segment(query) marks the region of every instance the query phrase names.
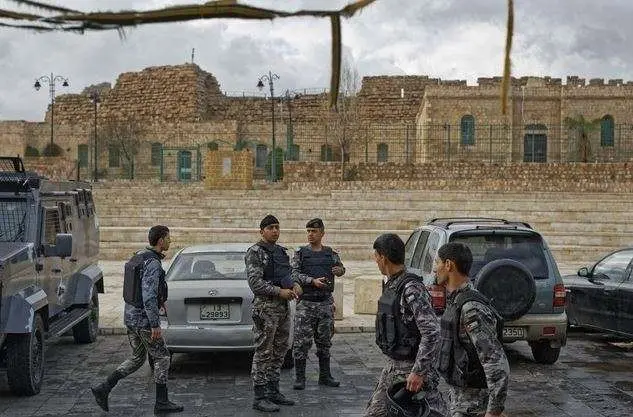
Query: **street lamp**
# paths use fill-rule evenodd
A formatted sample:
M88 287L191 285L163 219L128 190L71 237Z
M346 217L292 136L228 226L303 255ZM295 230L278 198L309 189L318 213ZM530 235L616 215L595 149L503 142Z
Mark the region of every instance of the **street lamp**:
M100 95L98 90L94 90L89 94L89 98L94 106L94 164L93 181L97 181L98 177L98 150L97 127L97 113L98 103L100 103Z
M272 125L272 144L271 169L271 173L272 181L276 181L276 150L275 127L275 117L274 112L275 108L274 91L274 80L278 80L279 76L269 71L269 73L264 75L260 77L258 81L257 86L260 90L264 88L264 81L267 81L269 85L271 97Z
M54 134L53 130L54 128L54 113L55 91L55 86L56 82L62 82L62 87L68 87L69 84L67 79L59 75L55 76L51 72L50 76L46 75L42 76L35 80L34 87L38 92L42 86L41 82L49 84L49 92L51 99L51 145L53 144L53 140Z

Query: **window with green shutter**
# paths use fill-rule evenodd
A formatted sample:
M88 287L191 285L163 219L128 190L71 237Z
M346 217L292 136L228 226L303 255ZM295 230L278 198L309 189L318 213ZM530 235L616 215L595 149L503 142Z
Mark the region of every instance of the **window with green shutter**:
M601 147L614 147L614 120L612 116L606 114L601 120Z
M78 147L78 156L79 166L83 168L88 166L89 154L89 149L87 144L79 144Z
M475 118L471 115L466 115L462 117L460 126L461 130L461 142L460 140L461 145L475 145Z

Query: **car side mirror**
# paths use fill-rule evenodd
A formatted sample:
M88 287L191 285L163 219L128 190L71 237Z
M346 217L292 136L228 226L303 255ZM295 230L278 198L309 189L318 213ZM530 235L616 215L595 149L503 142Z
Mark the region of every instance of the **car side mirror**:
M590 273L587 267L582 267L577 271L577 275L581 277L589 277L590 275Z
M55 240L55 245L44 245L44 256L49 257L57 256L63 258L71 256L72 252L72 234L62 233L57 233Z

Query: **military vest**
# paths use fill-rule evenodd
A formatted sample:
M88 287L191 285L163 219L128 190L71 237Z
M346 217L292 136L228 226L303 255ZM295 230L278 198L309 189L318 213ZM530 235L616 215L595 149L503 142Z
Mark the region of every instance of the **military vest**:
M487 298L478 291L472 288L467 288L456 295L455 299L448 305L441 318L441 343L438 370L450 385L461 387L478 388L487 388L486 376L474 346L472 343L462 343L459 336L461 327L460 321L462 308L465 303L472 301L477 301L489 307L497 316L497 330L499 338L503 328L503 321Z
M405 271L400 277L389 281L383 286L383 292L378 301L378 309L376 317L376 343L383 353L389 357L396 360L414 360L417 354L421 337L415 321L408 323L404 322L401 312L401 300L404 290L406 284L412 281L418 281L422 282L422 278L414 274Z
M124 274L123 297L125 302L137 308L143 308L142 287L142 277L144 269L150 260L156 259L160 262L162 258L160 254L149 248L147 248L137 252L125 265ZM165 277L165 271L161 266L158 287L158 303L159 307L163 305L167 299L168 295L168 289Z
M331 268L335 265L333 250L329 247L323 246L321 251L313 251L304 245L299 251L301 270L302 273L314 278L327 277L327 285L323 288L318 288L312 285L307 285L303 287L303 293L301 298L305 300L319 302L329 299L334 289L334 282L335 278Z
M289 289L293 288L293 284L291 276L290 260L286 252L286 248L276 244L268 244L264 242L256 243L268 253L268 262L264 269L263 279L271 284L282 288Z

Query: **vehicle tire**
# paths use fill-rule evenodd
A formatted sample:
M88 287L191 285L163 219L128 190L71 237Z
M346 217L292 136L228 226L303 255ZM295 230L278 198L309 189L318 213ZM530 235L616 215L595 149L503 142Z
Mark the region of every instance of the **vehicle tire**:
M98 336L99 322L99 306L98 291L95 285L92 295L88 308L90 309L90 314L84 319L72 328L75 343L80 344L86 344L95 342Z
M515 320L527 313L533 305L536 297L536 285L533 277L530 271L520 262L510 259L499 259L486 264L477 275L476 280L476 288L489 299L500 315L506 320L510 321Z
M7 372L8 381L10 388L14 394L22 396L31 396L40 392L44 370L44 359L45 355L44 346L44 323L42 318L38 312L34 317L34 322L32 330L30 334L12 334L8 336L6 344Z
M536 341L534 342L529 342L533 355L535 362L542 364L554 364L558 360L560 353L561 347L553 348L551 347L548 341Z
M294 360L292 352L292 349L288 349L284 358L284 360L282 364L282 369L292 369L294 366Z

